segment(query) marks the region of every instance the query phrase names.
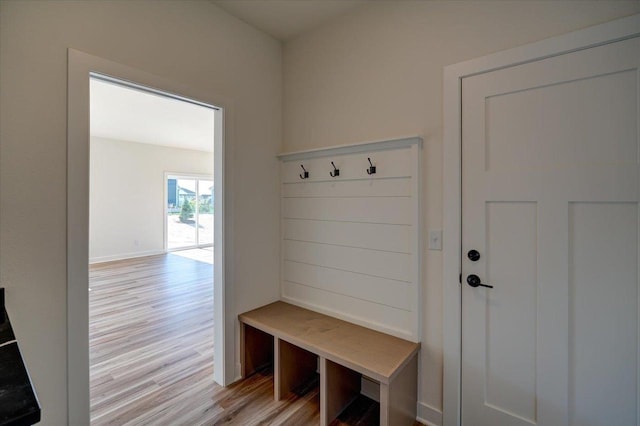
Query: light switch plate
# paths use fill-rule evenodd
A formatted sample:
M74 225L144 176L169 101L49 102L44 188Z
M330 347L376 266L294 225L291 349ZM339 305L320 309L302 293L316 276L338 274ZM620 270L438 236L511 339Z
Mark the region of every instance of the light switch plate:
M442 230L429 230L429 250L442 250Z

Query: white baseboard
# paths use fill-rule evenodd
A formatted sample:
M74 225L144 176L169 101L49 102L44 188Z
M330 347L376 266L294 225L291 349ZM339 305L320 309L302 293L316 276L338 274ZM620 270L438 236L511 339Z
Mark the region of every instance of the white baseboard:
M107 262L119 260L129 259L149 256L161 254L165 253L164 250L149 250L149 251L120 254L106 256L94 257L89 259L90 264Z
M428 426L442 426L442 411L432 407L424 403L420 402L418 404L418 411L417 420L424 424Z

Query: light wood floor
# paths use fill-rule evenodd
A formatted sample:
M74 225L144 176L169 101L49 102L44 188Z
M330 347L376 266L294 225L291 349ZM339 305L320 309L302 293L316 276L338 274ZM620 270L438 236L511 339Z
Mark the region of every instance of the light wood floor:
M90 350L91 376L91 425L203 425L226 424L248 425L267 424L300 425L319 424L319 394L316 380L283 401L273 402L273 372L265 370L227 388L220 387L213 382L213 270L211 264L175 254L170 254L92 265L90 269ZM363 396L332 425L362 425L377 424L379 405ZM202 259L202 250L191 257Z

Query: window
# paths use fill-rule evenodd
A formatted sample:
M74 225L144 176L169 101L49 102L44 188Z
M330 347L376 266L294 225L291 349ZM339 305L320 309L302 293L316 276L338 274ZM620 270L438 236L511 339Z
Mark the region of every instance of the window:
M166 198L166 246L167 250L212 246L214 239L214 182L210 176L203 177L184 175L169 175L165 178Z

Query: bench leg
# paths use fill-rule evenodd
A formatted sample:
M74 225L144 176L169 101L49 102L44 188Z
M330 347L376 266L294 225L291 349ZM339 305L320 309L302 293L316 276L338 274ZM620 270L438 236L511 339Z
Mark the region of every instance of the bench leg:
M321 426L328 426L356 397L360 394L361 382L361 374L321 357L320 360L320 408Z
M274 342L275 356L274 387L274 395L276 402L285 397L292 391L312 378L317 373L317 361L318 357L314 354L287 342L276 338Z
M394 379L390 384L380 384L380 426L412 425L416 421L417 399L417 353Z

